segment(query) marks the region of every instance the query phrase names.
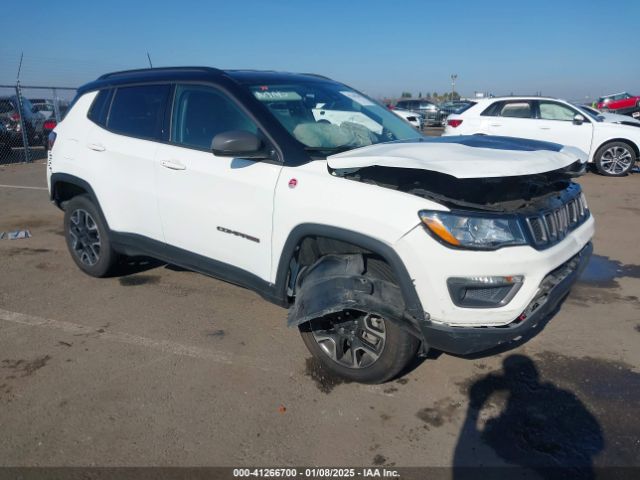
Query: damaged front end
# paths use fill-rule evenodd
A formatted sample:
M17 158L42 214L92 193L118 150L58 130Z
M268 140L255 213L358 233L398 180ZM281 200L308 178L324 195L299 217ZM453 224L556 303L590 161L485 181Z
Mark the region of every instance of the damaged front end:
M510 212L530 210L540 207L547 200L576 187L572 179L585 174L585 164L579 161L568 166L552 171L527 175L481 178L459 178L439 172L419 169L373 166L356 169L343 169L333 170L334 174L348 179L400 191L428 199L452 209L466 209L497 212Z
M579 149L546 142L505 137L462 136L407 142L395 142L367 147L334 155L328 158L328 166L332 174L352 180L413 194L439 203L447 207L500 212L512 212L534 207L546 199L566 190L571 187L573 179L585 173L587 155Z
M528 245L538 250L544 250L561 241L591 217L580 186L572 180L585 173L587 156L579 150L559 145L518 139L462 137L456 140L401 142L376 145L334 155L327 158L329 172L334 176L423 198L429 201L417 214L426 231L438 241L453 249L496 250L507 246ZM504 326L490 328L486 325L469 326L462 330L432 321L428 313L408 311L403 293L394 279L368 271L367 258L377 252L349 252L331 248L328 254L318 249L307 263L299 256L290 292L296 298L289 315L289 326L311 325L319 319L333 318L354 311L377 315L394 323L420 340L423 354L431 347L463 354L471 353L520 336L524 330L537 325L544 309L536 309L536 314L521 316L506 331ZM470 285L466 276L458 286L452 276L447 282L452 302L459 308L497 308L505 305L515 296L522 284L523 275L482 276L482 285ZM562 287L554 288L554 301L548 305L555 305L577 277L571 274L571 281L562 281ZM591 251L580 254L580 265L584 265ZM414 288L414 277L408 277L408 283ZM505 333L484 335L488 330Z

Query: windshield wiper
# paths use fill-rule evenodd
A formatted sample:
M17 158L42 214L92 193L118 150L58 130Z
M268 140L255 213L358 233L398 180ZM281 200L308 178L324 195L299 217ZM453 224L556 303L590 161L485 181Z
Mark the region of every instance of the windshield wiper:
M353 149L359 147L346 145L340 145L342 146L330 147L315 147L305 146L304 149L310 152L326 152L337 153L342 152Z

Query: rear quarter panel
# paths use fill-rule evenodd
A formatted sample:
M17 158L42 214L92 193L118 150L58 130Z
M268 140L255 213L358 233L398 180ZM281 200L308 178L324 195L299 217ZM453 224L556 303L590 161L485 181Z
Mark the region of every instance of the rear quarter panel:
M49 176L53 173L60 172L77 176L86 180L90 172L84 167L86 166L77 156L79 153L79 147L82 142L86 142L86 137L94 125L87 117L87 112L97 93L98 92L89 92L81 97L75 104L62 121L58 124L54 130L57 136L54 146L51 152L51 163L48 175Z

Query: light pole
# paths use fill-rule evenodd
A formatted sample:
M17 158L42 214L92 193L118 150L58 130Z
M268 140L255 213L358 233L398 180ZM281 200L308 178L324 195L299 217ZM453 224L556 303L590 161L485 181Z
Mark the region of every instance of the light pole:
M451 77L452 90L451 99L453 102L454 98L455 86L455 82L458 76L457 74L452 74Z

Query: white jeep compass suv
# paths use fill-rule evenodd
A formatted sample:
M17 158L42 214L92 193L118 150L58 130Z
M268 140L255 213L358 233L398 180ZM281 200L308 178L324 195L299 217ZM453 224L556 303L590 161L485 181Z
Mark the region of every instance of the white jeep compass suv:
M307 348L332 372L359 382L383 382L399 374L415 356L433 349L466 355L530 336L540 329L581 272L590 255L594 223L579 185L571 180L584 171L586 155L579 150L552 143L490 136L427 139L383 106L351 88L321 76L255 71L225 71L209 68L161 68L108 74L80 88L71 110L49 138L48 182L52 201L65 212L64 229L70 254L81 270L98 278L111 274L120 256L149 256L253 289L270 302L289 308L288 325L299 328Z

